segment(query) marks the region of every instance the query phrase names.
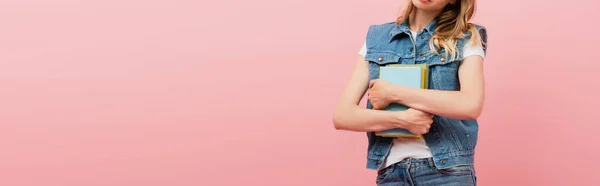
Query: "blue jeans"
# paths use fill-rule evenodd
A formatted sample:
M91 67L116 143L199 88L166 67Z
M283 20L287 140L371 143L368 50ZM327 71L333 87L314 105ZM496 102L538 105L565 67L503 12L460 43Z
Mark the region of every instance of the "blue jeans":
M439 169L435 167L434 162L432 158L424 158L420 159L406 159L381 170L378 171L376 182L378 186L476 186L476 179L474 167L471 165L465 165L457 166L445 169Z

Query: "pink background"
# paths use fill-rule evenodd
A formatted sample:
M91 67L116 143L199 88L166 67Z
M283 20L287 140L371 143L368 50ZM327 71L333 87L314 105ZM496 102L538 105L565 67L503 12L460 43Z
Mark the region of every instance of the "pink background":
M248 1L136 0L1 0L0 6L0 186L184 186L215 185L357 186L374 185L375 172L365 169L366 135L362 133L335 131L331 121L334 106L351 71L369 24L392 21L405 2L397 0L373 1L362 0ZM485 62L487 96L484 112L480 119L481 128L476 160L479 184L489 186L522 185L597 185L600 181L596 168L599 155L597 110L600 103L598 77L600 36L597 29L600 3L595 0L567 1L527 0L480 0L476 21L489 29L489 55Z

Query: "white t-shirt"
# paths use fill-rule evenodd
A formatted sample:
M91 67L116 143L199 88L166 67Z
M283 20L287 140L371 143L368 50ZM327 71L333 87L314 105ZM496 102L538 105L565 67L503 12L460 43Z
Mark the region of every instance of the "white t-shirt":
M431 151L426 144L424 138L395 138L389 153L386 158L385 165L381 167L382 169L396 163L401 161L406 158L427 158L432 157ZM484 51L481 45L472 46L472 41L469 40L465 45L463 49L463 58L475 55L479 55L485 57ZM360 55L365 56L366 54L366 42L365 42L359 52ZM416 38L417 34L416 32L411 31L413 38Z

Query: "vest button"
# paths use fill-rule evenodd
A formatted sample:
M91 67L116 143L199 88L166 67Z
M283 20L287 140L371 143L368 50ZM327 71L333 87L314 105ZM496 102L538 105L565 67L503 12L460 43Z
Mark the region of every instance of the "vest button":
M441 61L444 62L445 62L446 59L445 58L441 58Z
M378 59L380 62L383 61L383 57L379 57Z
M442 160L439 162L443 165L446 163L444 162L446 161Z
M418 54L421 56L423 56L423 53L421 52Z
M414 48L410 48L410 52L413 52L414 50Z
M421 34L420 39L424 39L424 36L422 35Z

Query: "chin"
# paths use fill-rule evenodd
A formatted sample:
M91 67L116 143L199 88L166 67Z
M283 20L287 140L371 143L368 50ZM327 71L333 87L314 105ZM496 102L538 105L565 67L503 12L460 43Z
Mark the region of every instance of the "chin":
M442 0L412 0L413 5L418 9L428 11L436 11L443 10L444 6L448 3Z

